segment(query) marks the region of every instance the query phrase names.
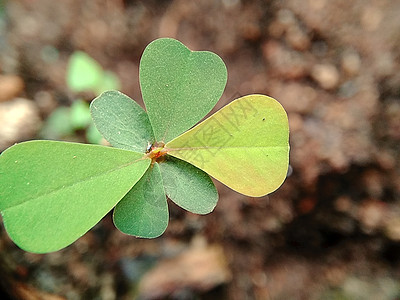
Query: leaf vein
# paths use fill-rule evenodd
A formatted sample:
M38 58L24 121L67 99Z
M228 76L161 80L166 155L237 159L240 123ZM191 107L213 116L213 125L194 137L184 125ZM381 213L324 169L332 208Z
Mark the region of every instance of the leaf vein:
M30 201L40 199L40 198L54 194L65 188L70 188L76 185L86 182L104 175L109 174L120 169L127 167L137 162L148 158L144 157L143 157L136 160L119 166L98 174L90 176L81 180L72 183L67 185L63 185L48 192L36 195L33 197L29 198L22 202L12 206L5 208L3 211L21 206Z

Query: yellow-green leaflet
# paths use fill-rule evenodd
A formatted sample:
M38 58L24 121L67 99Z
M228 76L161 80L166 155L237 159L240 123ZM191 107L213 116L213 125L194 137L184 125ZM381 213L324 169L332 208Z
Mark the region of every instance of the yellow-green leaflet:
M283 182L287 175L289 152L289 132L287 115L282 106L275 99L262 95L249 95L235 100L213 115L187 132L166 144L166 148L169 154L186 161L196 166L234 190L243 194L256 197L263 196L276 190Z

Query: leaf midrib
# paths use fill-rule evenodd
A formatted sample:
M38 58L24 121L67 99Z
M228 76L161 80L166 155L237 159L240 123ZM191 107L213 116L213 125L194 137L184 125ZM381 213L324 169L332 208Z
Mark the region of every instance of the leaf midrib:
M217 149L246 149L265 148L269 148L267 149L274 148L289 148L289 145L284 145L280 146L250 146L252 147L246 146L225 146L205 147L191 147L173 148L169 148L165 147L164 149L168 152L181 151L200 150Z
M141 158L136 160L132 162L126 163L117 167L111 169L104 172L99 173L93 176L88 177L78 181L71 184L63 185L52 190L51 191L40 194L34 197L29 198L22 202L15 205L13 205L2 210L3 211L21 206L30 201L39 199L46 196L56 193L63 189L68 188L70 188L78 184L86 182L96 178L113 172L118 170L129 166L137 162L142 160L147 159L147 157L143 157ZM146 168L147 169L143 171L145 172L148 169Z

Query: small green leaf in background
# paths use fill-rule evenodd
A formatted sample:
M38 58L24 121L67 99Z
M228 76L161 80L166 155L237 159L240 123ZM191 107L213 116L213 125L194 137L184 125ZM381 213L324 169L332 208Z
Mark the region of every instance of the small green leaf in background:
M62 140L75 135L77 130L86 130L85 136L88 142L94 144L101 144L103 139L101 135L93 124L88 103L82 100L75 100L70 107L61 106L54 110L49 116L43 126L40 134L42 138L51 140L60 139Z
M94 123L99 131L103 136L112 146L123 149L136 151L144 153L149 143L154 142L152 128L146 113L136 102L127 96L117 91L107 91L92 101L90 108Z
M103 140L103 136L100 133L95 126L93 122L92 122L86 130L85 135L86 138L89 143L94 144L102 144Z
M103 92L110 90L119 90L121 87L120 81L119 80L115 73L114 73L110 71L105 71L103 74L102 82L101 83L97 89L97 93L100 94Z
M92 121L92 120L88 103L82 100L75 100L72 104L70 110L70 121L72 126L75 130L84 129L90 125Z
M135 184L142 176L150 164L150 159L143 159L143 154L135 152L100 146L51 141L31 141L14 145L3 152L0 158L0 206L6 230L18 246L27 251L41 253L55 251L67 246L84 234L112 209L116 204Z
M212 52L202 51L191 51L179 41L167 38L162 38L154 41L147 46L141 58L139 74L142 93L148 115L153 128L156 141L166 143L181 134L201 120L215 105L223 93L227 79L227 71L224 63L221 58Z
M73 134L75 130L72 125L70 115L70 107L60 106L51 113L48 117L43 125L42 130L41 128L40 136L45 139L61 139Z
M262 95L249 95L235 100L195 127L165 145L169 154L193 164L234 190L246 195L257 197L265 195L274 191L282 184L287 174L289 154L289 133L287 116L285 110L275 99Z
M103 77L103 70L99 63L84 52L80 51L76 51L71 55L68 66L67 71L67 84L70 89L74 92L79 92L91 90L96 90L99 85L102 81Z
M147 171L145 175L140 180L124 198L115 206L113 217L115 226L122 232L128 234L140 237L149 238L154 238L159 236L164 232L167 227L169 218L167 202L158 163L154 163Z
M86 53L81 51L75 51L71 56L68 64L66 77L67 85L71 91L76 92L92 91L97 95L107 90L120 89L120 83L118 77L112 72L108 71L104 71L100 64Z

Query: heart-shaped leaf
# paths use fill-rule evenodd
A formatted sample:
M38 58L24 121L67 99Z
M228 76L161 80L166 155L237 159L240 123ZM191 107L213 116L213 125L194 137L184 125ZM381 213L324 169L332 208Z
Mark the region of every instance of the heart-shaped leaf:
M218 199L218 193L210 177L205 172L186 162L173 157L168 157L164 162L160 163L160 167L166 194L172 201L181 207L191 212L199 214L206 214L211 212L216 206Z
M103 74L103 70L99 63L92 58L87 54L81 51L77 51L72 54L68 65L67 74L67 82L68 86L71 90L75 92L79 92L96 89L102 81Z
M144 154L102 146L50 141L32 141L15 145L4 151L0 157L0 206L6 230L15 243L24 250L39 253L55 251L67 246L84 234L112 209L116 204L132 187L142 176L150 163L150 159L142 159Z
M121 88L121 85L119 80L115 73L114 73L110 71L104 71L102 80L101 84L97 87L97 91L99 94L105 91L112 90L117 90Z
M147 171L141 179L125 196L117 205L114 210L114 223L117 228L124 233L140 237L149 238L154 238L160 236L165 230L168 224L169 216L167 202L159 167L155 162Z
M211 52L203 51L193 52L180 42L173 39L163 38L154 41L147 46L142 56L140 64L140 83L143 97L149 118L153 128L156 140L160 142L168 142L193 126L211 110L222 95L227 79L227 73L225 65L219 56Z
M136 151L144 153L149 142L154 142L154 138L150 122L145 111L133 100L124 94L117 91L108 91L101 94L100 96L93 100L90 106L91 113L96 127L106 140L113 146L122 149Z
M166 144L165 148L169 154L193 164L206 172L229 187L243 194L256 197L265 195L274 191L282 184L287 175L289 146L288 141L289 135L287 115L284 109L275 99L262 95L250 95L235 100L213 115L187 132Z
M109 71L104 71L98 62L84 52L80 51L75 51L71 56L68 64L66 77L68 86L72 91L76 92L91 91L99 94L105 91L109 90L120 89L120 83L118 77L113 73Z

